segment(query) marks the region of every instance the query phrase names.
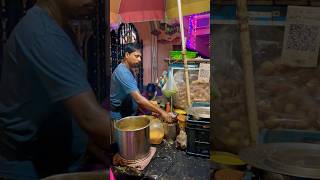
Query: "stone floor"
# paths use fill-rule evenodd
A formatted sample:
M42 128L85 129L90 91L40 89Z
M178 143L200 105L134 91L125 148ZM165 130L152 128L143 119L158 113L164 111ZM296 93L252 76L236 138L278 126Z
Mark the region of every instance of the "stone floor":
M154 146L158 149L157 150L155 155L148 166L144 169L143 173L148 176L154 176L158 179L165 180L177 180L175 179L184 180L210 180L210 163L209 159L187 155L184 151L177 150L174 146L166 141L162 141L161 145Z

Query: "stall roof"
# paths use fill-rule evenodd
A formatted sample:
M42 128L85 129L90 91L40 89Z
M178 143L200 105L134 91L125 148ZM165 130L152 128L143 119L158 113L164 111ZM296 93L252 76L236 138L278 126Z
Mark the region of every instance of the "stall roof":
M248 0L248 4L251 5L296 5L313 6L320 6L320 0ZM214 0L216 1L211 1L213 5L231 5L236 4L236 0Z
M276 26L284 26L286 21L287 7L290 6L305 6L320 7L320 0L248 0L248 7L249 25ZM235 2L237 0L217 0L211 4L211 24L238 24Z

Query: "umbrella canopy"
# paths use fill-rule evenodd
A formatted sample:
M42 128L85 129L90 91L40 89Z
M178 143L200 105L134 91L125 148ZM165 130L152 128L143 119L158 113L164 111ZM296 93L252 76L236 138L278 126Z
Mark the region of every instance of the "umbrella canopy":
M152 21L156 21L163 20L165 15L165 0L110 0L110 23L112 24L121 23L119 22L128 23L139 22Z
M110 24L116 24L121 22L126 23L140 22L151 21L159 21L164 20L165 16L169 19L178 18L179 16L177 2L177 0L110 0ZM181 7L183 16L205 12L210 11L210 0L181 0Z
M181 0L181 7L182 15L184 16L188 15L201 13L210 11L210 0ZM167 18L171 19L174 18L178 18L179 16L179 12L177 2L177 0L166 0L166 14Z
M110 23L112 24L116 24L120 22L120 17L119 10L121 2L121 0L110 0Z

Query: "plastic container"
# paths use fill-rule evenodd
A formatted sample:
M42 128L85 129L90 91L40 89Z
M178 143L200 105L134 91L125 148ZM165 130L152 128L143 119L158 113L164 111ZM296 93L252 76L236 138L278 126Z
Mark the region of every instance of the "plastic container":
M185 131L186 123L186 116L184 115L179 114L178 116L177 114L178 123L180 131L181 130Z
M213 151L212 154L211 160L216 163L217 163L225 165L229 165L238 166L245 165L245 163L241 160L239 156L228 152L218 151Z
M170 55L171 59L182 60L182 55L181 51L170 51ZM198 53L199 52L187 51L186 56L187 59L191 59L196 58L196 57Z
M176 139L177 133L177 123L163 123L164 129L164 133L166 140L170 141L170 140L174 141Z
M206 121L192 120L188 120L187 118L186 123L187 143L187 148L186 153L189 155L198 156L208 158L210 158L210 122Z
M161 120L155 117L151 116L144 116L147 117L149 120L150 118L150 143L153 144L160 144L162 141L164 137L164 128L162 123Z

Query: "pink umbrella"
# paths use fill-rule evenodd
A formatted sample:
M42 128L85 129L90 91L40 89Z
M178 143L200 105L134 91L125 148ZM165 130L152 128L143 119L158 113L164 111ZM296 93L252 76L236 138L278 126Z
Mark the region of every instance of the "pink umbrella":
M165 15L165 0L110 0L110 20L111 24L114 24L122 22L125 23L139 22L150 21L154 21L163 20Z

